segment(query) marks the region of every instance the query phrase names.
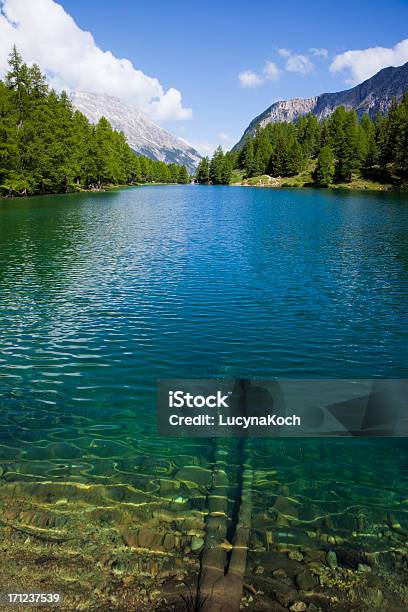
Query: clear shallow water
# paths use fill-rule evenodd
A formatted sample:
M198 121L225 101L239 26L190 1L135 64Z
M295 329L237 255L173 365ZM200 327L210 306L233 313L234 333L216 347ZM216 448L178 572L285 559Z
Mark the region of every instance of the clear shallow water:
M127 491L111 488L106 498L149 503L149 495L164 495L161 478L172 479L183 464L210 465L213 447L206 440L168 441L154 437L156 380L161 377L202 378L207 376L400 378L408 376L408 204L406 196L390 194L188 186L157 186L123 190L102 194L73 195L0 201L0 397L2 416L0 427L0 461L4 471L3 482L55 482L71 482L129 486ZM297 518L310 522L310 503L316 507L315 515L349 516L351 507L364 508L374 524L394 510L400 522L406 525L407 509L401 506L407 487L407 460L404 442L345 441L269 442L253 446L255 477L255 506L260 512L274 505L277 495L295 498L302 509ZM201 485L183 491L194 507L203 494ZM352 532L353 520L341 519L330 528Z

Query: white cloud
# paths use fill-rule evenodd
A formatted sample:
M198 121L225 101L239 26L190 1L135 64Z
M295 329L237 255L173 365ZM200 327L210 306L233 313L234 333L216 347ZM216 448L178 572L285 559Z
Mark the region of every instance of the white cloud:
M7 69L7 58L12 45L16 44L27 63L37 62L47 74L53 86L59 89L84 90L116 96L136 108L145 112L158 121L185 119L192 117L191 109L183 107L180 92L172 87L166 91L157 79L146 75L128 60L115 57L110 51L104 51L98 47L91 33L80 29L64 8L53 0L0 0L0 75Z
M320 57L324 59L327 59L328 57L328 50L324 48L315 48L313 47L309 49L309 51L312 55L316 57Z
M313 64L307 56L300 54L296 54L298 55L293 55L288 58L286 64L286 70L290 72L296 72L305 75L313 71Z
M284 48L278 49L278 54L282 57L286 59L285 69L290 72L296 72L305 75L313 71L314 66L310 60L306 55L300 54L293 54L291 50Z
M270 80L276 80L279 78L280 72L278 68L274 62L267 60L264 67L263 72L265 79Z
M250 70L246 70L238 74L239 80L242 87L247 88L253 88L263 84L264 80L262 76Z
M400 66L408 61L408 38L398 43L392 48L376 47L359 50L350 50L336 56L331 64L330 69L332 73L343 72L347 75L346 83L353 84L359 83L369 78L383 68L389 66Z
M253 88L262 85L267 81L275 81L279 78L280 72L278 68L274 62L267 60L261 74L255 72L250 70L242 71L238 76L241 86L245 88Z

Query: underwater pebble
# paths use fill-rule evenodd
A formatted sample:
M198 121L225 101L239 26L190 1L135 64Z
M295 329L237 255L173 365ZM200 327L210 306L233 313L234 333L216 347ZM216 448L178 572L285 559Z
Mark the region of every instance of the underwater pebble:
M170 533L166 533L163 540L163 545L165 550L168 551L172 551L176 546L176 539L174 535Z
M153 561L150 568L150 574L152 577L156 577L158 573L158 563L155 561Z
M200 550L204 544L204 539L200 537L194 536L193 536L191 540L191 550L194 551Z
M254 567L254 573L258 575L260 575L264 573L264 569L261 565Z
M191 465L193 466L186 466L178 470L174 477L178 480L191 483L196 486L208 486L212 483L213 473L211 470L207 469L197 466Z
M307 607L306 603L301 601L297 601L290 606L289 610L290 610L293 612L302 612L306 611Z
M312 574L308 570L300 573L295 576L295 582L299 589L305 591L312 590L316 584L316 580Z
M290 551L288 554L288 558L299 562L303 561L304 557L304 555L299 551Z
M131 547L137 547L138 545L137 535L137 531L134 531L126 530L122 535L125 545Z
M359 563L357 568L359 572L363 572L367 573L371 572L371 568L370 566L365 564Z
M331 550L329 552L328 550L326 557L326 561L329 566L329 567L333 569L337 567L337 556L335 552Z

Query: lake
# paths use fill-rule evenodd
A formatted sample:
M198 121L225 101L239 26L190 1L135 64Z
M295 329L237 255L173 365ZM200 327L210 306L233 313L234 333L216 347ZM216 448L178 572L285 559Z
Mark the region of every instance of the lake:
M170 510L203 511L213 450L211 440L166 440L156 436L156 380L162 378L253 377L262 378L408 378L408 200L406 194L302 189L269 189L188 185L139 187L101 193L48 196L0 201L0 396L2 419L0 426L0 498L15 520L19 517L13 501L17 484L18 504L31 506L22 522L36 528L85 529L83 511L87 507L89 524L101 521L120 538L125 513L134 512L133 520L145 526L151 518L142 513L154 502ZM386 551L403 543L400 535L390 522L408 530L407 483L407 446L403 440L270 440L253 446L254 504L251 567L270 551L261 534L273 531L275 542L320 548L323 535L353 540L356 547ZM231 483L237 478L238 452L231 441ZM286 500L284 516L269 511ZM177 532L185 549L189 538L178 525ZM195 482L190 467L200 468L203 475Z

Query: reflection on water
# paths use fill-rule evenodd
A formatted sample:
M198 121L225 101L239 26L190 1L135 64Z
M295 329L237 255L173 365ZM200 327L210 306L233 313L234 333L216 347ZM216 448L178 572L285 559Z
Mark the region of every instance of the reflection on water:
M171 186L134 189L95 195L73 195L0 202L0 387L2 418L0 424L0 498L6 509L6 526L36 540L46 528L49 540L68 546L70 534L87 533L86 545L122 547L155 551L166 560L137 557L140 571L150 576L183 571L171 564L180 553L184 566L198 572L198 553L203 545L208 493L213 479L214 446L211 440L169 440L156 437L155 395L157 378L202 378L207 376L395 378L407 377L408 207L403 195ZM383 441L261 440L250 443L254 483L249 572L272 561L269 555L292 547L318 551L337 550L338 565L357 565L344 550L363 550L368 554L405 550L408 530L407 447L404 440ZM240 456L238 442L228 441L229 514L231 518L240 492ZM121 559L125 574L131 561Z

